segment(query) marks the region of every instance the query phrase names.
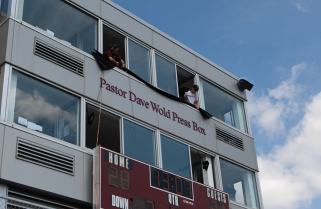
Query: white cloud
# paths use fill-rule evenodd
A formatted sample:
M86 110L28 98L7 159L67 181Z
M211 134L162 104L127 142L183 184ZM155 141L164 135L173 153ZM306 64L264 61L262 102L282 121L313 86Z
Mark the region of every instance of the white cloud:
M304 86L297 84L296 81L297 78L300 73L307 68L307 64L303 62L303 63L295 65L291 69L291 76L287 79L281 82L276 88L272 89L268 89L268 94L266 95L263 93L259 96L254 93L250 92L249 96L248 109L252 124L258 127L261 133L265 133L268 137L272 138L276 135L285 133L285 129L284 120L292 113L298 113L298 104L294 99L304 90Z
M309 10L307 7L301 4L297 3L294 4L298 10L304 12L308 12Z
M258 162L260 170L260 179L265 209L273 209L277 208L282 209L286 209L307 208L312 199L321 196L321 165L321 142L320 138L321 134L321 92L313 97L311 101L305 105L305 115L297 125L291 131L284 145L282 146L275 146L273 150L267 155L262 155L258 157Z

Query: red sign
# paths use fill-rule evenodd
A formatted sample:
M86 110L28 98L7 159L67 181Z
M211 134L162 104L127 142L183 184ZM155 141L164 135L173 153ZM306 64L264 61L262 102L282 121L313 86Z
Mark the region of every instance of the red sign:
M99 146L94 149L94 196L96 208L98 209L102 208L107 209L112 208L135 209L177 209L181 208L188 209L230 209L229 198L228 194L214 188L199 183L178 175L134 159Z

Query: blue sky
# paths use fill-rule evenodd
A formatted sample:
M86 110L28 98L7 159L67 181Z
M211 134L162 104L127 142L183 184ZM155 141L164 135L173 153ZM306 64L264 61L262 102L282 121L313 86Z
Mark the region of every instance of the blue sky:
M321 208L321 171L321 110L321 69L320 59L321 51L321 1L313 0L271 0L267 1L245 0L202 0L198 1L184 0L164 0L160 1L150 0L113 0L119 5L229 71L241 78L245 78L255 85L249 96L248 109L250 113L252 130L255 140L260 170L260 175L265 209L280 208Z

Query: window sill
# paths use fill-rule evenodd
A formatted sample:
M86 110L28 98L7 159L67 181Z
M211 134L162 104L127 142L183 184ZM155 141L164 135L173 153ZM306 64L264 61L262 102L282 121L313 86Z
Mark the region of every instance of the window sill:
M71 45L66 44L64 41L43 31L42 30L37 28L32 25L28 24L28 23L16 18L10 17L10 19L11 19L22 24L23 25L41 34L69 48L87 57L93 60L95 60L95 59L92 55L85 52L79 49L78 48Z

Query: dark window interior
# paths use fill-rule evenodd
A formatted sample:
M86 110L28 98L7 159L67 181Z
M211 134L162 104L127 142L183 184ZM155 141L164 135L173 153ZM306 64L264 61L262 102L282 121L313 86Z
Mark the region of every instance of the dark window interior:
M193 176L193 180L198 182L200 183L204 183L202 169L203 171L202 167L201 158L203 154L192 148L191 147L191 152L190 150L191 156L192 172Z
M110 44L116 44L119 46L119 50L118 53L125 62L125 53L126 55L125 48L125 36L122 35L113 30L106 26L104 26L103 29L103 49L104 55L106 51L110 49Z
M183 98L185 92L191 89L194 84L194 75L181 68L177 66L177 78L179 90L179 97L182 98Z
M105 148L110 149L117 152L120 152L120 117L114 115L103 110L102 109L100 119L100 124L98 144ZM86 119L87 117L86 126L86 147L92 149L96 146L97 136L99 117L99 113L100 109L94 106L87 104L86 109Z

